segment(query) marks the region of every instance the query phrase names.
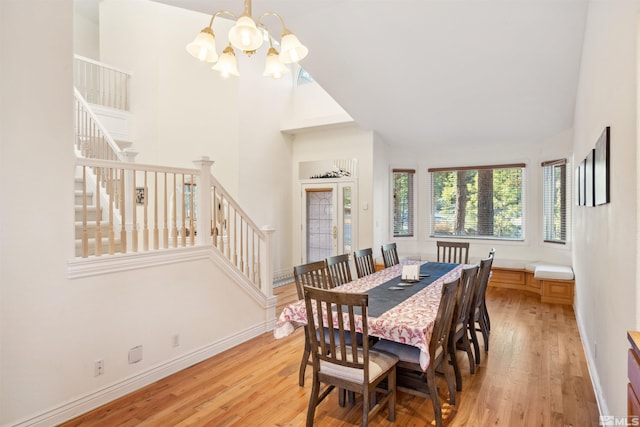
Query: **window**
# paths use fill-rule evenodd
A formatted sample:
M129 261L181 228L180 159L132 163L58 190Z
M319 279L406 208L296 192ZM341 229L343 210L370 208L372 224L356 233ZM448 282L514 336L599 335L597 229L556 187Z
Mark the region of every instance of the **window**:
M512 240L524 240L523 196L525 163L505 165L454 168L433 168L428 170L431 176L431 200L432 204L431 225L431 235L435 237L473 237Z
M410 237L414 235L414 178L415 170L403 169L393 169L393 237Z
M567 240L567 186L566 167L567 163L566 159L542 162L543 174L543 238L545 242L559 243L564 244Z
M296 84L298 86L305 85L303 84L313 83L314 81L313 77L304 69L300 67L297 75Z

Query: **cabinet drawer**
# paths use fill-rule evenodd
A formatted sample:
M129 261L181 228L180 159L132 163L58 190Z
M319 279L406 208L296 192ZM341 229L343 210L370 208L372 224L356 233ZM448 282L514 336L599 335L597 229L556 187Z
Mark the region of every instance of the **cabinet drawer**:
M635 417L640 416L640 402L630 383L629 383L627 388L628 402L628 417ZM633 425L632 423L628 425Z
M521 270L512 270L506 269L492 268L490 282L493 283L504 283L516 285L525 285L525 272Z
M638 357L632 349L628 349L628 378L631 385L636 391L640 391L640 361Z
M564 281L542 280L542 302L569 304L573 304L573 299L574 281Z

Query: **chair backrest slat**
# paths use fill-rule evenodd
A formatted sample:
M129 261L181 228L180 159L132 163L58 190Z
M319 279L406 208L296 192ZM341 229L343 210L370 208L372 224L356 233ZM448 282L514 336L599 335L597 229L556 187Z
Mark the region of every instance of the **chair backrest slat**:
M473 325L476 317L481 310L483 305L485 302L487 286L490 275L493 259L493 257L489 257L481 260L478 275L474 291L473 299L469 313L469 324Z
M396 243L388 243L381 246L381 250L385 267L386 268L399 264L399 256L398 258Z
M331 363L354 368L363 369L365 373L365 381L368 381L368 337L367 316L368 294L338 292L305 286L303 290L307 313L308 325L307 331L319 330L318 334L308 331L308 338L311 344L311 349L314 359L314 364L321 360ZM347 336L355 337L358 332L356 328L358 324L362 325L362 346L360 351L356 341L346 339ZM357 323L357 316L361 316L361 321Z
M359 278L369 275L375 272L375 267L373 259L373 253L371 247L366 249L362 249L354 252L354 260L356 267L356 271Z
M298 297L300 299L304 299L303 287L307 286L324 289L329 289L333 287L328 275L325 260L319 261L297 266L294 267L294 275Z
M461 282L456 297L456 304L452 324L452 332L456 328L458 324L466 324L474 298L474 294L476 287L477 280L479 280L479 265L474 265L474 266L463 269L461 275Z
M469 242L458 242L436 241L437 251L437 261L440 262L449 263L468 264L469 254Z
M326 258L326 263L328 270L329 274L329 278L333 286L338 286L352 281L351 270L349 264L349 254L343 254Z
M455 306L455 300L460 282L460 277L454 280L443 284L441 298L432 333L429 350L431 358L435 357L437 349L442 348L446 353L447 349L447 342Z

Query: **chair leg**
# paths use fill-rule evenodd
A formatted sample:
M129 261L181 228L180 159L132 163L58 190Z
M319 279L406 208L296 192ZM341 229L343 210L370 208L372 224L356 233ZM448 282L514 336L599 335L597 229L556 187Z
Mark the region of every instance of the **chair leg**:
M474 356L471 347L471 343L466 333L462 336L462 340L465 350L467 354L469 363L470 371L471 374L475 374L475 369Z
M485 351L486 352L490 351L489 350L489 330L487 324L486 324L484 316L481 315L479 321L480 326L480 330L483 336Z
M427 384L429 391L434 410L435 421L436 423L436 427L442 427L442 408L441 408L438 394L437 389L435 382L435 371L429 368L426 374L427 380Z
M318 398L320 387L320 383L314 373L314 378L309 402L306 421L306 427L313 427L314 423L315 409L318 403Z
M304 386L306 367L307 366L309 362L310 352L310 348L309 344L308 344L305 339L305 346L304 350L299 371L299 386L302 387Z
M394 367L388 376L387 382L388 388L388 392L390 396L388 400L388 413L389 411L388 420L394 423L395 419L395 414L396 392L396 368Z
M456 385L454 379L451 374L449 367L445 360L443 363L443 367L445 379L447 383L449 394L449 401L450 405L456 405Z
M476 362L476 364L480 364L481 360L480 359L480 353L478 339L476 332L475 326L475 322L471 321L468 325L468 330L471 337L471 341L473 344Z
M483 303L482 307L483 309L483 315L485 319L485 322L487 326L488 331L490 332L491 328L490 318L489 315L486 305L486 303Z
M457 362L456 346L453 338L453 334L450 334L449 342L448 345L449 349L450 363L453 367L454 372L455 376L456 388L458 391L462 391L462 379L460 369Z
M363 408L362 423L362 427L367 427L368 425L368 417L370 409L370 393L369 393L365 390L362 395L363 395Z

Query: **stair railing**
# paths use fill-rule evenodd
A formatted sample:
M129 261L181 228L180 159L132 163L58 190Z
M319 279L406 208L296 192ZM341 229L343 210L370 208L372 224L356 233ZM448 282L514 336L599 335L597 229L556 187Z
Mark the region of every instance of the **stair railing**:
M212 161L204 158L195 162L199 169L188 169L136 164L133 160L135 153L121 150L97 118L89 104L129 111L130 74L105 64L76 55L74 59L74 77L76 108L76 141L77 165L80 169L82 185L82 218L81 257L111 255L213 244L225 260L266 295L272 296L271 242L273 230L268 227L260 229L249 217L211 174ZM89 216L88 193L96 193L95 215Z
M213 162L206 158L196 161L199 169L176 168L90 158L76 157L76 165L81 169L82 183L82 257L132 253L207 245L215 246L226 261L248 280L267 295L271 295L272 270L271 263L271 230L267 228L260 229L212 175L210 169ZM100 187L107 189L108 198L94 219L88 213L88 192L100 192ZM92 180L86 178L93 170L96 174L95 187ZM121 214L120 225L114 220L117 210Z
M104 160L124 160L122 152L117 144L103 126L77 88L74 88L75 110L76 117L75 132L76 142L75 146L77 154L83 157Z
M74 84L79 90L82 95L89 103L122 110L129 112L130 74L111 66L75 54L74 59Z

